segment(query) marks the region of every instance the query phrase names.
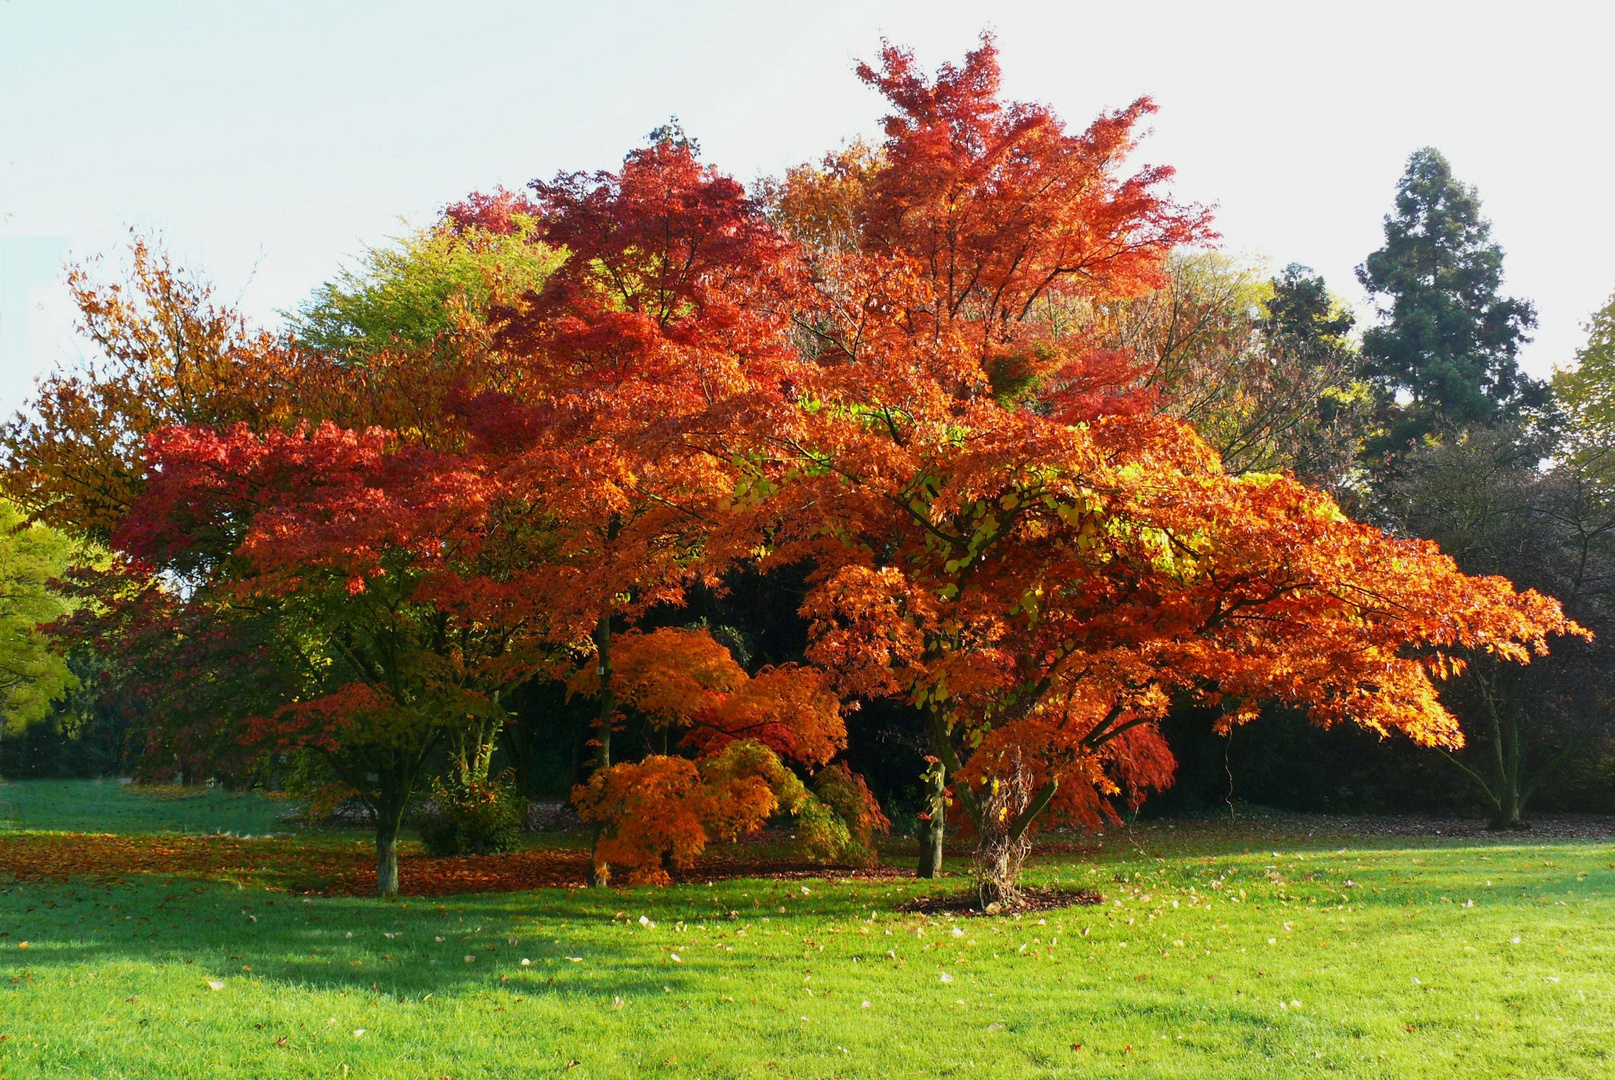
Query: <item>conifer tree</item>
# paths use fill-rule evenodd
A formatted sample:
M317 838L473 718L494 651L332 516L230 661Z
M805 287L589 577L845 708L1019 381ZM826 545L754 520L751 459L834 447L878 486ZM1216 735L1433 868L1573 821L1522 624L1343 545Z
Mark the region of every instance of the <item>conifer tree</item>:
M1537 323L1535 309L1528 301L1501 295L1503 250L1492 238L1475 188L1457 181L1441 152L1427 146L1414 152L1399 183L1394 209L1384 221L1385 243L1357 268L1359 281L1380 303L1386 322L1365 332L1363 349L1368 369L1384 398L1387 426L1377 449L1391 453L1432 433L1488 423L1545 401L1544 385L1520 373L1517 352Z

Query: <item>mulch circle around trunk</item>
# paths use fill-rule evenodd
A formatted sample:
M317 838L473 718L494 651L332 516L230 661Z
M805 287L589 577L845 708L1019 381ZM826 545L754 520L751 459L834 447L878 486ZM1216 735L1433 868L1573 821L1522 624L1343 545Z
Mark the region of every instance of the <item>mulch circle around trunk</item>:
M1090 906L1104 903L1104 896L1088 889L1046 888L1026 888L1021 890L1021 902L1015 907L1007 907L995 912L984 911L976 907L976 898L972 893L919 896L896 909L904 913L967 916L1011 916L1076 906Z

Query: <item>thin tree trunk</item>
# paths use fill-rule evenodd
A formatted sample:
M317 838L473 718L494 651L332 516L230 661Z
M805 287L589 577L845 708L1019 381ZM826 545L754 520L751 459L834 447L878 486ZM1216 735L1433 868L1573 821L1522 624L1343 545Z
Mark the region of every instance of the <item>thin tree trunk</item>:
M611 640L610 614L608 610L599 617L593 637L597 650L597 674L600 680L599 706L597 716L597 727L599 747L596 759L596 771L603 771L612 765L612 728L616 710L615 695L612 687Z
M612 765L612 730L616 709L615 695L611 683L612 674L611 655L611 617L609 606L600 615L593 636L597 651L597 675L600 681L599 706L597 716L597 740L599 744L594 769L597 774L603 772ZM589 875L589 885L595 887L605 886L609 881L611 871L608 865L596 859L592 863ZM603 826L598 823L595 828L594 845L597 850Z
M941 874L948 804L947 789L948 781L963 770L963 764L952 746L949 719L941 707L933 705L930 710L930 723L932 750L928 766L923 776L925 811L929 816L926 829L922 834L921 857L916 876L929 878ZM967 784L961 784L954 790L965 812L980 826L978 810L973 793Z
M935 878L942 871L946 817L946 772L942 760L932 756L922 777L923 791L923 811L920 854L916 872L918 878Z
M1495 782L1493 802L1494 816L1487 829L1495 831L1509 831L1527 828L1520 815L1521 807L1519 774L1520 762L1520 733L1512 714L1505 717L1500 709L1496 683L1483 681L1483 691L1486 701L1494 751L1493 762Z

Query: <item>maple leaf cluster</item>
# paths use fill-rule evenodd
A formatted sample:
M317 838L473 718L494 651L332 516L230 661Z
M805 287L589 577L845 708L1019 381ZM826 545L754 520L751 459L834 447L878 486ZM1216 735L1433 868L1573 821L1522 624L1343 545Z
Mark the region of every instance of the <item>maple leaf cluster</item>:
M1169 198L1169 167L1128 168L1152 102L1143 98L1074 132L1046 107L1003 101L991 38L931 79L892 45L857 74L890 103L883 140L792 171L754 196L665 133L610 172L562 175L520 194L474 195L445 212L445 236L510 235L563 256L536 288L498 290L429 349L379 348L364 365L243 337L213 319L206 349L228 369L211 405L140 412L112 451L83 436L115 482L85 485L65 416L82 385L48 384L50 430L13 431L34 506L82 510L134 564L207 583L213 602L272 609L312 661L300 687L243 729L256 744L316 746L389 813L398 795L361 777L425 761L438 741L492 739L505 695L527 678L558 678L598 703L595 769L575 800L600 831L594 861L648 881L689 865L710 839L745 835L784 811L821 850L864 850L887 821L860 778L838 760L849 738L842 714L860 698L897 696L922 716L932 752L936 847L949 814L1011 851L1042 814L1095 826L1171 782L1175 764L1157 724L1174 702L1198 701L1237 725L1273 699L1305 706L1313 718L1455 747L1462 736L1433 687L1474 648L1524 663L1573 626L1551 599L1462 573L1431 544L1392 540L1288 475L1231 475L1191 426L1169 414L1147 359L1115 346L1104 312L1161 286L1173 250L1213 239L1207 211ZM644 629L649 611L676 609L693 583L720 588L726 570L806 562L810 663L747 671L704 630ZM671 738L666 752L615 761L612 734L629 712ZM164 401L204 400L164 368ZM142 470L132 479L127 439L142 446Z

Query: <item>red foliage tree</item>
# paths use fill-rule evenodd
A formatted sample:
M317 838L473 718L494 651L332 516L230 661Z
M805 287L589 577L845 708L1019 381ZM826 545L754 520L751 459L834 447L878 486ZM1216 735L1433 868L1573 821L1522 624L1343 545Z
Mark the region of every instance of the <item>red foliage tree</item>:
M262 417L226 393L211 412L138 415L128 438L146 437L150 466L114 539L130 555L207 586L224 601L272 608L287 641L319 643L304 686L254 728L260 743L318 748L377 809L383 888L398 817L432 747L498 713L499 694L561 648L586 662L576 686L598 693L598 761L577 802L602 829L595 860L649 880L690 862L710 836L739 836L783 808L806 816L831 806L845 834L866 836L883 821L860 780L829 762L846 739L836 696L903 696L923 714L932 749L924 874L937 871L950 801L978 832L982 901L1011 903L1030 828L1046 810L1091 825L1170 782L1174 763L1155 725L1177 699L1218 705L1232 725L1272 698L1304 704L1319 723L1351 722L1444 746L1460 737L1431 688L1466 648L1525 662L1554 633L1577 632L1552 601L1493 579L1466 578L1431 546L1393 542L1287 476L1231 476L1189 427L1155 413L1148 371L1072 318L1156 287L1168 251L1210 237L1208 215L1165 196L1168 168L1128 169L1147 98L1072 133L1046 107L1003 102L991 40L930 80L892 46L858 74L892 103L882 146L788 176L766 208L665 131L613 173L563 175L520 198L504 191L448 208L445 228L521 229L569 256L538 291L498 309L470 355L431 354L429 409L410 411L396 374L345 393L338 364L305 375L295 349L273 361L319 393L280 395ZM810 657L833 681L785 667L747 675L703 633L631 631L654 606L681 604L687 584L749 560L812 563ZM611 731L625 707L680 741L637 763L614 762ZM40 490L71 481L66 460L39 471ZM809 797L795 769L820 770L820 796Z
M329 425L260 435L248 429L169 428L152 437L147 491L113 537L116 546L152 566L207 581L212 595L273 611L284 640L295 643L303 678L287 703L248 720L242 741L268 749L307 748L323 755L336 775L369 806L377 822L378 889L386 895L397 891L396 841L408 801L427 773L434 750L446 743L463 779L485 778L494 735L507 719L500 699L547 662L547 625L535 604L527 567L542 561L543 534L507 511L498 488L476 469L476 461L406 445L380 431L358 434Z
M782 219L807 218L806 233L823 236L822 192L832 192L845 227L837 244L816 246L817 301L801 316L817 365L801 385L802 408L765 438L775 457L758 472L781 486L769 507L774 559L816 558L819 570L804 610L814 621L811 655L849 694L901 694L926 714L931 738L929 837L920 872L936 872L950 794L990 849L1016 850L1045 808L1097 825L1117 794L1134 800L1170 782L1174 763L1154 724L1174 698L1222 704L1232 724L1272 697L1307 704L1321 724L1348 720L1438 744L1460 738L1428 680L1451 666L1450 650L1480 643L1521 661L1566 625L1555 603L1497 580L1466 579L1432 548L1395 543L1344 518L1329 499L1283 477L1232 478L1189 427L1151 414L1144 376L1127 356L1100 350L1058 316L1073 300L1097 306L1151 287L1170 248L1208 236L1204 212L1175 206L1158 191L1169 169L1120 174L1146 100L1070 136L1047 109L999 102L997 57L991 41L927 82L906 52L887 47L881 68L859 70L894 106L879 153L835 176L798 172L777 198ZM1015 861L992 857L985 864L983 901L1013 900Z
M682 603L684 586L696 578L710 581L729 556L721 523L737 486L733 431L786 406L784 387L799 359L788 343L789 297L795 286L794 246L772 228L739 184L697 161L692 145L666 137L630 155L618 173L572 174L534 185L538 238L570 255L539 292L504 310L498 345L521 374L519 393L483 393L466 402L464 412L477 437L476 448L503 482L549 513L555 546L543 571L542 594L559 643L586 649L599 680L596 769L610 769L617 711L612 639L652 606Z

